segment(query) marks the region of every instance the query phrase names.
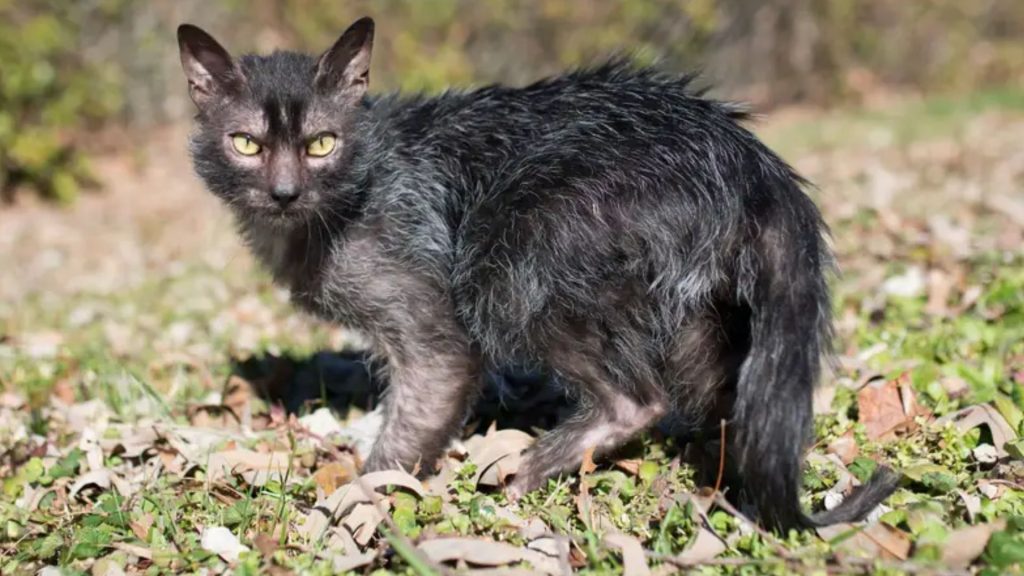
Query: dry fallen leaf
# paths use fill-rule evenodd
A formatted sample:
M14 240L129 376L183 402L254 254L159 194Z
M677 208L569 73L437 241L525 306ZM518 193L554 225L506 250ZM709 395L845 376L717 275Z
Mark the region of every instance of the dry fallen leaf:
M451 538L440 538L421 542L418 547L433 562L463 562L479 566L503 566L520 562L527 562L535 569L548 574L555 575L561 573L558 562L542 553L526 548L521 548L505 543L479 539L455 537Z
M225 527L217 526L210 526L203 529L200 543L202 548L219 556L229 563L236 561L242 552L249 551L248 547L242 544L239 540L230 530Z
M965 527L955 530L949 534L942 548L942 565L952 568L965 568L983 553L992 534L1005 528L1006 524L1005 520L1000 519L992 523Z
M845 465L849 464L859 455L859 448L851 432L837 438L830 443L827 448L828 453L836 455Z
M130 496L133 492L130 486L108 469L102 469L89 472L79 477L70 488L68 494L71 499L77 495L86 487L93 486L102 490L109 490L112 484L122 496Z
M579 472L581 476L593 473L597 467L593 460L593 456L595 451L595 447L589 447L584 451L579 468Z
M924 413L918 405L909 384L900 382L903 378L895 380L870 382L858 392L858 401L859 421L863 424L870 439L879 439L891 437L901 428L912 426L914 417Z
M927 282L928 286L928 300L925 308L925 312L932 315L942 316L948 313L948 304L954 285L954 280L951 275L938 269L931 269L928 274Z
M146 547L123 542L115 542L110 544L111 547L142 559L148 560L152 560L153 556L152 550Z
M635 476L639 473L639 469L643 461L640 459L623 459L613 462L614 466L622 470L631 475Z
M220 405L198 405L190 408L187 413L190 424L199 428L215 428L240 429L240 422L237 416L230 410Z
M958 411L944 416L935 422L940 425L951 422L962 432L984 425L988 427L992 435L993 443L999 457L1007 455L1004 447L1007 442L1014 440L1017 436L1015 432L1002 415L993 407L987 404L981 404L967 407Z
M688 563L697 563L714 558L726 551L727 547L720 537L706 527L702 525L698 530L692 544L685 550L676 557L677 560Z
M335 417L330 408L322 407L311 413L298 419L300 425L307 429L310 433L322 439L335 434L341 434L344 430L342 426Z
M130 528L135 536L144 542L148 542L150 537L150 530L155 520L151 514L145 513L138 516L130 522Z
M974 522L976 515L981 512L981 501L980 497L968 493L959 489L956 492L963 502L966 510L969 522Z
M521 430L511 429L491 430L484 436L476 435L465 441L464 445L470 461L477 466L476 482L481 485L488 486L500 486L505 477L517 472L522 452L533 442L534 438Z
M905 533L882 523L875 523L865 527L861 527L851 524L837 524L817 529L818 536L827 541L833 542L837 549L845 553L859 557L888 559L893 560L907 560L911 547L911 541Z
M252 539L253 543L264 558L270 558L278 549L278 540L274 537L265 533L257 533Z
M345 573L368 565L376 559L377 555L376 551L372 550L364 553L350 554L333 556L331 559L333 571L336 573Z
M348 464L344 464L340 462L331 462L321 467L313 474L313 478L317 485L323 492L324 497L331 495L337 488L348 483L352 477L352 471L355 470L354 461Z
M374 504L366 503L361 503L355 505L349 513L345 515L342 523L349 531L359 546L365 546L376 532L378 526L384 521L384 517ZM380 507L386 510L389 504L385 499L380 502Z
M227 383L222 405L230 410L236 416L243 427L250 427L252 422L252 406L253 390L251 385L246 381L236 375L232 375L229 379Z
M833 412L832 404L837 392L837 386L831 382L817 387L814 392L813 397L813 411L815 415L824 414L829 414Z
M356 542L348 530L343 527L330 527L326 540L327 544L327 549L333 550L342 551L347 555L357 555L361 553L361 548Z
M323 536L334 520L343 520L357 504L371 503L374 496L363 492L363 487L373 491L385 486L396 486L404 488L421 497L425 494L422 483L413 476L405 472L394 470L388 470L369 473L338 489L324 500L318 502L307 515L304 522L298 527L298 532L304 537L310 540L317 540Z
M210 455L207 465L207 471L210 481L216 481L230 475L236 474L240 475L252 486L262 486L272 479L284 482L290 468L291 452L274 452L262 453L244 449L234 449L214 453Z

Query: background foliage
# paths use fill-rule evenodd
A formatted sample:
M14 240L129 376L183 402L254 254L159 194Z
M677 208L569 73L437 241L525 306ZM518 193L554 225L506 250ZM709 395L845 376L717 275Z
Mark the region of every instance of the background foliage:
M137 128L182 118L189 113L177 61L173 27L186 20L206 27L236 52L286 47L320 51L355 18L369 13L379 21L375 71L376 88L436 91L448 86L500 81L520 83L623 50L673 69L702 69L721 95L753 101L760 106L806 101L827 104L864 99L887 87L923 91L960 91L1021 81L1024 64L1024 3L1014 0L888 2L884 0L722 0L485 0L293 0L144 2L137 0L0 0L0 188L9 200L18 186L34 189L49 197L70 199L88 176L80 155L98 144L92 128Z

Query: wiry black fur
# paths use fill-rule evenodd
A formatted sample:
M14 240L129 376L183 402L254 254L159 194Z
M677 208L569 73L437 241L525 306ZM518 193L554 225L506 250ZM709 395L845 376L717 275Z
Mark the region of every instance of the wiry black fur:
M493 87L432 97L364 96L347 101L320 85L325 60L291 53L243 57L215 98L199 93L200 112L192 146L197 172L234 209L247 242L301 306L325 318L367 331L389 366L391 381L384 428L366 467L431 465L455 432L485 368L514 364L543 368L569 384L581 402L578 415L541 438L530 451L510 491L517 496L555 474L572 469L589 446L605 452L667 415L680 431L704 429L713 407L730 412L730 462L764 523L779 527L811 526L862 518L894 489L894 476L885 470L835 511L808 518L799 503L802 454L811 435L813 390L831 338L830 304L826 276L832 264L821 218L794 171L738 123L745 117L737 107L701 97L689 80L620 61L551 78L523 88ZM299 168L302 196L290 213L269 208L262 196L273 170L240 168L223 141L238 113L262 116L274 154L300 142L303 119L314 113L337 133L341 147L327 166ZM368 41L350 32L342 39L348 59L362 40L368 62ZM366 71L349 63L344 79ZM356 90L345 79L338 90Z

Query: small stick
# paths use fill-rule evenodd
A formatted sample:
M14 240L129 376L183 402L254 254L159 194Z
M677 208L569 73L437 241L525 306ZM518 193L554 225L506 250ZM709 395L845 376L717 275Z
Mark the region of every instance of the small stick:
M719 493L724 474L726 438L726 421L724 418L720 420L720 458L717 476L714 488L715 494Z

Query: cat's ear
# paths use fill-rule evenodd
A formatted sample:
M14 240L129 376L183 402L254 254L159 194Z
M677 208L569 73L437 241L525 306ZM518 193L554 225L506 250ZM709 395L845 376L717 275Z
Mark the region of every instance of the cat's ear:
M181 63L188 81L189 93L195 104L202 109L215 100L236 93L245 81L240 69L226 50L210 35L198 27L182 23L177 32Z
M317 89L330 94L339 94L351 101L359 100L366 92L369 79L369 71L374 33L374 21L368 17L364 17L352 24L340 37L330 49L320 56L317 65L315 83Z

